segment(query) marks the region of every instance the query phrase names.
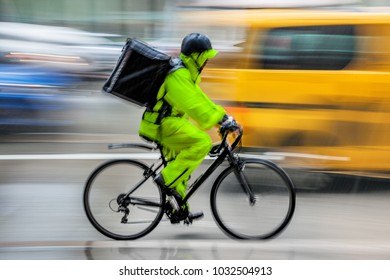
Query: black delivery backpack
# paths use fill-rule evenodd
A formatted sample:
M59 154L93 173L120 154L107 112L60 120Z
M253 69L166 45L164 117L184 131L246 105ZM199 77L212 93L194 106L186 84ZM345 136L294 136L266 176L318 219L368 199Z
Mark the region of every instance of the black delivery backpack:
M103 87L103 91L107 93L112 94L126 100L143 107L154 106L157 94L166 76L169 72L181 67L184 67L179 59L175 59L170 56L159 51L141 40L128 38L121 54L113 71Z

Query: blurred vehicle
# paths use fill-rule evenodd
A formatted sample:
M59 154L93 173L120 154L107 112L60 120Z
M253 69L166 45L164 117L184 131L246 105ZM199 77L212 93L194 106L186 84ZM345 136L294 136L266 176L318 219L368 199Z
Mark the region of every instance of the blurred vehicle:
M209 64L203 72L203 87L213 98L226 107L243 124L246 134L243 139L243 145L246 149L260 151L270 155L284 156L290 164L311 170L319 171L389 177L390 163L390 11L385 8L372 9L354 8L352 9L266 9L230 10L184 13L183 17L188 24L192 21L198 24L194 29L206 24L209 29L213 26L240 27L245 31L246 40L238 45L242 51L231 53L221 52L219 58Z
M77 82L77 79L67 76L60 72L35 66L14 65L0 64L0 135L18 133L56 132L72 124L63 116L68 113L69 106L67 94L62 94L59 90L71 87Z
M0 22L0 134L31 133L53 133L74 132L77 115L84 113L80 108L79 100L84 100L83 95L90 94L90 81L94 80L98 83L109 76L121 52L122 43L117 44L105 38L106 34L95 34L71 28L11 22Z
M9 63L41 65L62 71L71 75L76 75L80 78L101 78L106 79L111 72L120 53L123 44L117 44L107 39L101 34L95 34L71 28L21 23L7 22L0 22L0 63Z
M314 1L300 0L274 0L270 1L258 0L215 0L211 1L207 0L177 0L178 5L184 7L201 8L205 8L240 9L244 8L248 9L271 8L276 8L317 7L330 7L351 5L358 4L362 4L362 0L318 0Z

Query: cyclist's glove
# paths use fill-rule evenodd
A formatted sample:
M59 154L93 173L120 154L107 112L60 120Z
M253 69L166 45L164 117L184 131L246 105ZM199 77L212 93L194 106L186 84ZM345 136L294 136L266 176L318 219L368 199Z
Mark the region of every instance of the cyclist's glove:
M225 115L220 123L219 133L222 135L229 131L232 132L238 129L239 127L239 126L232 116L226 115Z

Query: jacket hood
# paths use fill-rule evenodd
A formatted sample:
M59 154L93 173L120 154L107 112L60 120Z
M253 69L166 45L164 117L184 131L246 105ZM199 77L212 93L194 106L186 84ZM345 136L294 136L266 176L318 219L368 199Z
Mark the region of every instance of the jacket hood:
M210 49L201 53L193 53L189 55L188 56L182 53L181 52L180 57L186 67L190 72L192 80L197 83L201 82L200 81L200 77L199 73L200 69L208 59L214 58L218 53L218 51L214 49Z

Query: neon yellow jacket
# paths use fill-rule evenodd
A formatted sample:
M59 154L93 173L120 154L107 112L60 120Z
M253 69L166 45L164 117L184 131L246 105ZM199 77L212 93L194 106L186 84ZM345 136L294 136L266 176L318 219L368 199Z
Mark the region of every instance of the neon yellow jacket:
M180 56L185 68L181 68L167 75L165 80L159 91L157 99L159 100L151 111L146 110L142 119L139 131L139 135L150 140L159 142L160 137L160 125L156 124L158 115L164 99L171 107L172 111L168 118L191 118L204 130L208 130L220 122L226 113L224 109L220 106L211 101L198 85L200 81L200 77L198 68L205 63L207 59L215 56L216 50L210 50L200 54L195 52L189 56L182 54ZM161 126L164 126L164 121L162 121ZM173 119L170 119L170 123L172 123Z

